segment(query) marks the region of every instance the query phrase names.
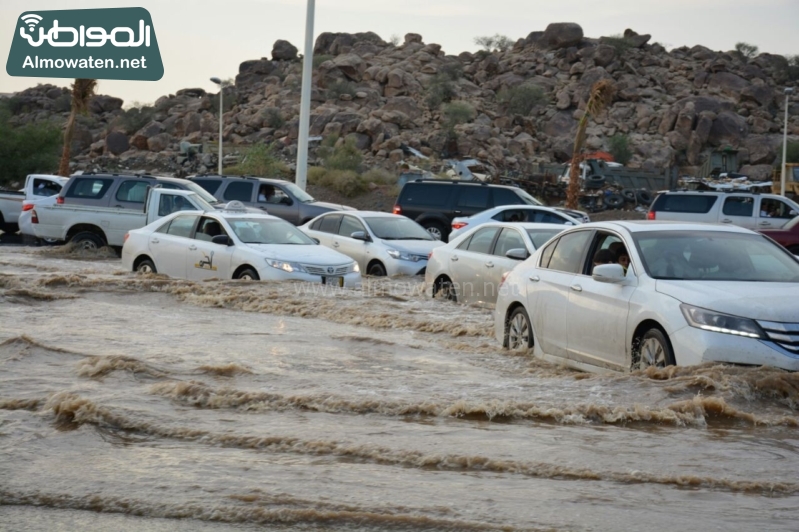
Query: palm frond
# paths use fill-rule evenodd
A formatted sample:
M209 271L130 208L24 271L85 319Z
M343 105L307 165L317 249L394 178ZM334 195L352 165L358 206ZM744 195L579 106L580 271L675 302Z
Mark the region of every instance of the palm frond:
M72 106L76 113L85 113L88 109L89 102L94 95L97 84L97 80L93 79L75 79L75 82L71 85L72 93Z
M615 92L615 87L612 81L607 79L599 81L592 87L589 100L586 106L586 113L592 116L596 116L602 113L612 102Z

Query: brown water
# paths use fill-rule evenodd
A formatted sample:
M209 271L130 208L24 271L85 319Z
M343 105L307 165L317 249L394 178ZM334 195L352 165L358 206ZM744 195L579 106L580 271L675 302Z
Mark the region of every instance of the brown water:
M231 282L190 282L122 273L119 261L103 255L83 257L51 250L0 248L0 530L145 530L156 531L281 530L559 530L568 531L673 530L799 530L799 375L768 369L748 369L712 365L625 375L589 375L500 350L491 336L491 312L426 298L417 279L367 281L363 291L327 291L310 285Z

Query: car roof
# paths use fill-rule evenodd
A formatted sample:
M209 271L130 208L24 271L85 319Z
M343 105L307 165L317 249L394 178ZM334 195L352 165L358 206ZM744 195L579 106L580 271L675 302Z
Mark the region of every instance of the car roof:
M598 228L613 229L623 228L632 233L639 232L662 231L709 231L743 233L754 233L748 229L733 225L724 225L709 223L663 221L636 220L624 220L626 221L592 222L577 226L577 228L586 229Z
M483 186L491 188L502 188L514 190L521 190L521 188L516 186L496 184L479 181L448 180L441 179L415 179L407 182L405 186L412 184L445 184L457 186Z
M522 222L492 222L475 226L475 229L486 227L520 227L526 230L531 230L554 229L562 231L577 226L572 226L563 224Z
M404 216L380 211L368 211L359 210L355 211L333 211L342 214L348 214L357 216L362 217L373 217L396 218L408 218Z
M210 174L191 175L188 179L190 180L199 179L224 179L231 180L236 179L257 181L269 183L287 184L292 182L284 179L244 175L246 176Z

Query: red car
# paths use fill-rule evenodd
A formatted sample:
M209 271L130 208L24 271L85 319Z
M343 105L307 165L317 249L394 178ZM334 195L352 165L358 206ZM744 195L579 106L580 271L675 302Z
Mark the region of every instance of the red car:
M761 233L773 239L788 250L795 255L799 255L799 217L796 217L789 222L781 229L761 230Z

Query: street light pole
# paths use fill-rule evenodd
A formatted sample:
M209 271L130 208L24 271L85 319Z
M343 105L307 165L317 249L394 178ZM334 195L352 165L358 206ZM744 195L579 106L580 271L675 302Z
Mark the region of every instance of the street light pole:
M305 47L303 61L303 71L301 93L301 101L297 163L295 181L296 185L302 189L306 190L308 157L311 87L313 63L313 43L315 0L307 0L307 7L305 37Z
M795 91L792 87L784 88L785 98L784 125L783 146L781 172L781 195L785 197L786 191L786 166L787 144L788 115L789 95Z
M219 111L219 138L218 161L218 175L222 175L223 143L223 91L225 84L219 77L213 77L209 79L214 83L219 85L219 100L220 104Z

